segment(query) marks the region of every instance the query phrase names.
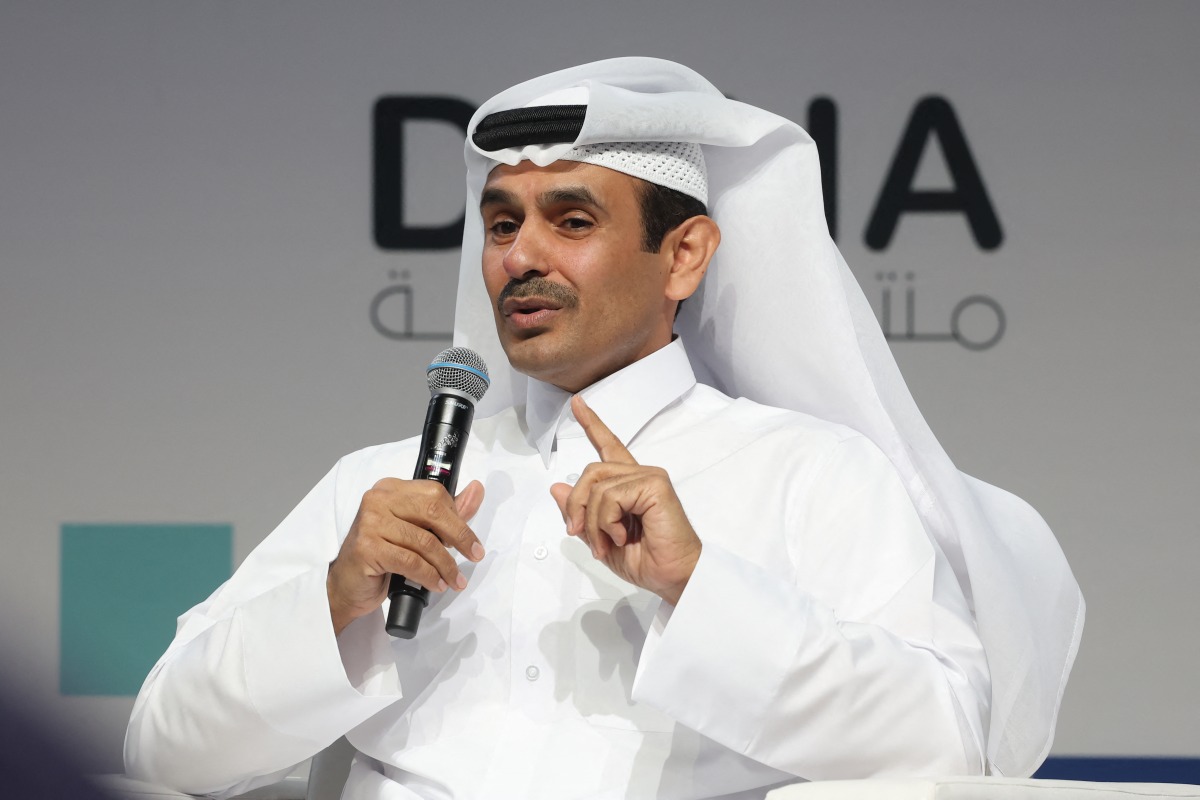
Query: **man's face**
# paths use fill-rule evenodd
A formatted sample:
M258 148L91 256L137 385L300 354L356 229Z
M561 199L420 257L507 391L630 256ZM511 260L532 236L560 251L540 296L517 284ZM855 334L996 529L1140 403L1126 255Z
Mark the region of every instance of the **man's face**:
M542 168L525 161L516 166L499 165L490 173L481 198L484 238L482 261L483 278L492 302L499 338L514 369L574 393L669 343L675 303L665 295L671 257L643 251L639 180L600 166L563 161Z

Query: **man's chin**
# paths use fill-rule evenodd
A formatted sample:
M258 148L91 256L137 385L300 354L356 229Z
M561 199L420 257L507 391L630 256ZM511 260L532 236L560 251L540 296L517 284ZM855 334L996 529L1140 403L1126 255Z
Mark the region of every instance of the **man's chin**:
M564 375L569 372L574 360L560 348L555 347L549 336L543 334L514 340L504 336L501 341L510 365L515 371L534 379L558 385Z

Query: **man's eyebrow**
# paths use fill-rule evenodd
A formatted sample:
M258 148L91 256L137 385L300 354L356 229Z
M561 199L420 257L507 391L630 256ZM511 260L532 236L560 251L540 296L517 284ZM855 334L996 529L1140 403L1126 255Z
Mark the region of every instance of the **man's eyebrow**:
M591 191L585 185L562 187L546 191L539 196L539 203L544 207L559 204L570 203L584 205L590 205L602 208L603 206Z
M506 205L513 206L517 205L517 200L515 195L507 190L493 187L489 188L485 188L481 194L480 207L482 208L491 205Z
M538 196L538 202L541 207L545 207L562 204L569 204L590 205L599 208L604 207L588 187L581 185L555 188L547 191ZM514 207L520 205L517 196L508 190L497 187L484 188L481 194L480 209L493 205Z

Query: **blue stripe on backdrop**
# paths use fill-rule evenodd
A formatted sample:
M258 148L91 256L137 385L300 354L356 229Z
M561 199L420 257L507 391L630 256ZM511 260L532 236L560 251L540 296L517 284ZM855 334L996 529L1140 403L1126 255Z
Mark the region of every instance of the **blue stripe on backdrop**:
M1035 778L1067 780L1125 782L1200 784L1200 758L1172 757L1050 757L1034 775Z

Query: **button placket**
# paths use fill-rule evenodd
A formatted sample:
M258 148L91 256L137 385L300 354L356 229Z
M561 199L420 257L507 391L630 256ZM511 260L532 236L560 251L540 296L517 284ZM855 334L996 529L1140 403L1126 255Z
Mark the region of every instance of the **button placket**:
M529 512L521 533L520 556L517 566L512 613L512 645L510 653L511 690L514 707L530 719L544 721L553 717L555 696L548 689L554 682L539 679L553 677L555 666L547 663L539 640L545 630L556 620L560 603L560 576L552 569L546 569L550 549L544 544L562 531L561 514L547 490L537 490L528 494Z
M564 482L574 485L579 480L584 470L588 464L599 460L597 453L586 436L580 436L563 437L558 440L558 457L557 466Z

